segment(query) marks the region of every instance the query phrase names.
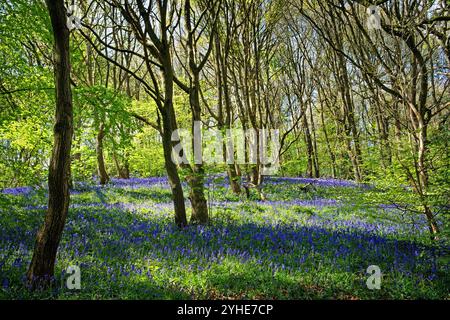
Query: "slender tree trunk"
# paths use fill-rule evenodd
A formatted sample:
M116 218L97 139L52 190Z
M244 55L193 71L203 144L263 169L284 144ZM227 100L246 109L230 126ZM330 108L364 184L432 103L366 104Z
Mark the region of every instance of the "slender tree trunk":
M236 170L236 166L233 164L228 164L227 167L227 173L229 178L230 184L230 186L234 194L240 194L241 190L239 180L239 176Z
M196 132L195 129L196 123L201 123L201 115L200 96L199 92L200 88L200 72L203 67L201 63L197 64L196 57L196 44L194 39L193 26L191 19L191 5L189 0L185 0L184 5L184 12L185 24L188 35L187 36L187 49L189 69L191 81L189 88L189 99L192 115L192 120L193 150L196 150L194 143L196 139L195 135L201 134L201 132ZM204 192L204 170L202 162L201 160L200 163L196 163L191 166L191 171L187 178L187 181L190 187L190 199L192 207L191 223L197 223L204 224L208 223L209 219L207 201ZM196 146L201 148L203 146Z
M424 211L423 211L428 221L431 238L436 239L439 232L439 227L430 207L428 198L429 186L429 178L427 158L428 150L428 128L430 111L427 107L428 87L428 69L425 60L417 48L415 37L411 36L407 38L406 43L412 52L411 63L412 68L411 99L409 104L410 108L411 122L414 129L413 132L415 138L417 154L417 159L416 166L418 191ZM419 88L417 91L417 84Z
M49 195L48 206L44 224L38 232L32 259L27 274L28 283L31 289L43 288L48 287L53 276L57 251L62 235L68 211L70 197L69 190L70 156L73 131L73 120L72 99L70 83L69 31L66 25L66 12L63 0L46 0L52 26L55 44L54 65L56 96L56 107L54 133L54 141L48 176Z
M422 207L424 207L424 212L427 218L430 233L432 238L435 239L437 234L439 233L439 226L438 228L437 222L433 214L429 205L426 204Z
M228 81L228 74L227 70L226 61L221 64L224 69L222 73L223 77L223 83L226 114L225 125L222 129L231 129L231 111L232 107L231 102ZM228 164L227 171L230 183L230 186L234 194L240 194L240 185L237 172L236 171L236 166L233 164ZM225 153L228 152L226 148L230 147L225 143Z
M314 174L315 178L319 178L320 176L319 161L317 144L316 133L315 125L314 121L312 105L310 105L310 120L312 136L313 150L313 154Z
M105 133L104 129L104 125L102 122L99 127L99 130L97 135L96 144L97 161L98 167L98 171L100 182L101 185L105 185L109 180L109 176L106 170L106 168L104 158L103 145L103 141Z
M378 98L375 108L375 119L377 124L378 132L379 147L380 157L382 165L385 170L392 165L392 156L391 145L389 139L389 121L383 113L383 105Z
M190 187L189 199L190 199L192 206L192 214L190 220L191 224L207 224L209 220L207 201L204 194L204 170L202 165L194 165L195 171L189 176L187 180Z
M172 194L172 199L174 204L175 216L175 222L178 227L182 228L187 226L187 222L184 198L183 191L178 173L177 165L173 162L172 157L172 140L171 142L172 127L169 122L170 120L167 115L162 115L163 130L162 137L164 158L165 162L165 166ZM167 112L167 109L163 110Z
M346 64L344 57L341 53L337 53L338 67L338 75L340 92L342 97L346 139L347 150L350 158L354 173L354 177L357 182L362 181L361 158L361 152L354 112L354 105L351 93L351 87Z
M304 137L307 153L307 176L310 178L314 177L313 176L313 146L307 118L307 116L305 113L302 118L302 122L304 131ZM305 107L305 109L304 109L306 114L306 109Z
M330 157L332 168L332 174L333 178L336 178L337 177L336 166L336 162L335 155L331 148L331 145L329 139L328 134L325 123L324 118L324 110L322 104L321 106L321 110L320 114L321 120L322 129L324 134L326 144L328 153Z
M165 95L164 100L163 109L161 113L162 117L163 130L162 134L163 148L165 163L165 167L167 172L169 183L171 189L175 212L175 222L179 228L187 227L187 222L186 213L183 190L179 176L177 166L172 159L172 152L173 142L171 141L172 131L177 129L175 113L173 106L173 89L174 79L170 53L168 46L166 46L162 52L162 57L164 84L164 91Z
M129 179L130 177L130 169L128 157L126 157L124 161L123 172L122 176L120 177L124 179Z
M124 166L122 167L119 162L119 160L115 152L113 152L112 156L115 164L118 176L118 178L123 179L128 179L130 178L129 171L129 165L127 160L124 161Z
M220 43L220 39L217 34L214 39L215 43L216 77L218 92L218 114L219 130L226 130L231 128L231 104L228 75L227 59L229 50L229 46L227 41L225 48L225 57L223 57ZM237 173L235 164L227 164L227 174L229 179L231 191L235 194L240 194L241 190L240 186L238 173ZM230 147L228 143L224 143L224 158L227 162L227 154L232 152L228 148ZM223 105L225 105L225 110L226 116L224 121L223 109ZM232 154L233 158L234 160L234 154ZM229 37L227 32L227 37Z
M426 215L429 227L430 232L434 238L438 232L439 234L439 228L436 220L428 203L428 196L429 180L427 166L426 162L427 148L427 126L421 118L419 121L419 135L418 158L418 169L419 173L420 193L424 209L424 214Z
M191 174L187 177L187 181L190 187L190 196L189 196L192 206L191 223L207 224L209 219L207 201L204 192L204 171L203 164L193 164ZM193 135L197 134L194 130L194 122L201 122L201 113L198 88L200 84L198 74L194 74L194 78L193 85L190 90L190 103L192 111L192 128Z

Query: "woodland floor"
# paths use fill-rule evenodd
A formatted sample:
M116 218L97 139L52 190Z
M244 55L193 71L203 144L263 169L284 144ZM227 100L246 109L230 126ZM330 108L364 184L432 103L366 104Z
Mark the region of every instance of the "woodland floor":
M339 299L449 299L450 284L449 243L443 240L433 243L429 240L426 222L421 215L409 216L389 204L370 203L368 194L375 192L372 188L348 181L327 179L271 178L265 181L264 188L268 201L248 200L232 195L224 178L218 177L208 181L207 195L210 205L211 223L207 226L190 226L180 232L173 223L173 209L167 181L163 178L114 180L104 187L77 182L73 191L69 215L57 258L55 286L50 291L30 294L24 284L24 276L31 257L36 232L43 219L46 206L46 190L42 188L27 188L5 189L0 194L0 299L54 298L59 299ZM65 288L63 271L70 265L79 265L81 272L81 290L72 291ZM382 271L381 290L369 290L365 283L369 276L366 272L368 265L378 265Z

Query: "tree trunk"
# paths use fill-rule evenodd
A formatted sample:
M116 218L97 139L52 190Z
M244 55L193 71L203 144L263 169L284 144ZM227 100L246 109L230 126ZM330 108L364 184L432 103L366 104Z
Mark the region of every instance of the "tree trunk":
M167 114L163 114L162 118L163 128L162 138L165 166L172 194L172 199L174 204L175 216L175 222L179 228L183 228L187 226L187 222L184 198L183 191L176 164L172 161L172 140L171 142L172 127L170 124L170 119ZM167 107L163 111L168 112ZM171 103L170 101L166 100L166 103ZM167 96L167 90L166 92L166 98Z
M225 48L225 56L223 57L220 43L220 39L217 34L215 37L215 51L216 73L216 78L218 94L218 125L220 130L226 130L231 128L231 108L232 110L228 80L228 71L227 60L229 49L229 43L226 41ZM231 189L234 194L240 194L241 190L238 175L235 164L227 164L227 172ZM227 155L229 152L234 160L234 152L228 149L233 147L224 142L224 158L227 162ZM226 116L224 121L223 109L223 105L225 105L225 110ZM227 32L226 36L228 41L229 34Z
M184 4L184 12L185 24L188 35L186 44L189 64L190 84L188 91L189 95L189 99L192 115L192 137L193 135L192 145L194 152L196 149L194 145L196 139L196 135L201 135L201 132L196 132L195 128L196 124L201 122L201 111L199 91L200 89L200 72L204 65L203 63L197 64L196 57L196 45L194 33L195 27L192 30L191 11L191 5L189 0L186 0ZM190 187L190 199L192 207L191 223L197 223L204 224L208 223L209 218L208 213L208 208L206 198L204 194L204 167L203 169L202 158L200 163L196 163L190 167L191 171L187 178L187 181ZM208 54L202 59L206 59L210 52L209 50ZM194 162L197 162L197 156L195 156ZM202 148L201 145L196 147Z
M313 116L313 112L312 105L310 105L310 120L312 136L313 150L313 155L314 173L314 177L319 179L320 175L319 162L318 153L315 124Z
M105 185L109 180L109 178L105 165L103 147L103 141L105 133L104 128L104 124L102 123L101 122L97 136L96 145L97 160L98 166L98 171L100 182L101 185Z
M344 56L340 53L337 54L338 66L338 73L337 77L339 81L339 90L342 98L346 141L347 150L350 158L354 173L355 180L359 182L362 180L362 171L361 166L362 162L361 155L361 151L355 117L354 112L354 105L351 93L351 86L347 68ZM339 44L340 48L342 45L340 42Z
M429 206L428 205L424 205L424 212L427 218L430 234L431 232L431 237L432 239L436 239L437 235L439 232L439 228L437 224L437 222Z
M183 192L177 166L172 159L172 151L173 143L171 139L172 135L172 131L177 129L175 113L173 106L173 90L174 78L170 52L167 43L161 52L161 61L163 65L164 89L164 99L163 108L161 112L163 129L162 136L165 165L172 194L174 204L175 216L175 222L179 228L184 228L187 224L186 212Z
M332 177L335 178L337 177L336 164L336 158L334 153L331 148L331 146L328 135L324 119L324 109L321 103L321 110L320 114L321 120L322 129L324 134L326 144L328 153L330 157L332 168Z
M313 177L313 146L310 132L307 117L305 113L302 118L302 122L304 131L304 136L307 153L307 172L306 172L308 177L311 178ZM306 113L306 107L304 110L305 110Z
M418 167L420 188L421 190L419 192L422 202L424 209L424 214L426 215L429 227L430 232L433 238L439 233L439 228L436 220L428 204L428 194L429 180L427 166L426 162L427 148L427 126L421 118L419 121L419 131L418 161Z
M406 39L406 43L412 52L411 65L412 80L409 107L410 105L410 117L414 131L413 134L416 142L417 158L417 163L415 160L415 167L417 175L417 191L420 197L421 203L424 209L424 213L428 222L432 239L436 239L439 229L436 221L428 202L429 178L427 158L428 150L428 127L431 111L427 108L428 86L428 70L425 60L417 48L415 40L412 36ZM417 92L417 83L419 86L419 92Z
M130 179L130 168L129 164L128 157L124 160L124 164L123 171L121 177L123 179Z
M209 218L208 215L208 210L207 201L204 192L204 171L203 164L193 164L191 174L187 177L187 181L190 187L190 199L192 207L191 223L197 223L204 224L208 223ZM201 113L198 88L200 84L198 74L194 74L193 86L191 87L190 94L190 103L192 111L192 132L194 137L197 134L194 129L194 122L201 122ZM194 144L195 137L193 141Z
M128 179L130 178L129 169L129 165L128 160L125 160L124 162L124 166L122 167L119 162L119 161L115 152L114 151L112 156L116 167L118 178L123 179Z
M38 232L32 259L27 274L28 283L31 289L44 288L49 286L54 274L54 269L57 251L62 235L68 211L70 196L69 191L70 157L73 128L73 119L72 100L70 83L69 31L66 25L66 11L63 0L46 0L52 26L55 44L54 48L55 52L54 71L55 75L56 107L54 133L54 141L48 176L49 198L47 211L44 224Z
M230 186L234 194L240 194L241 190L239 182L239 176L236 170L236 165L232 164L228 164L227 169L227 171L230 183Z
M204 173L202 165L195 165L196 169L187 179L190 189L189 198L191 202L192 206L192 212L190 220L191 224L207 224L209 220L207 201L204 194Z

